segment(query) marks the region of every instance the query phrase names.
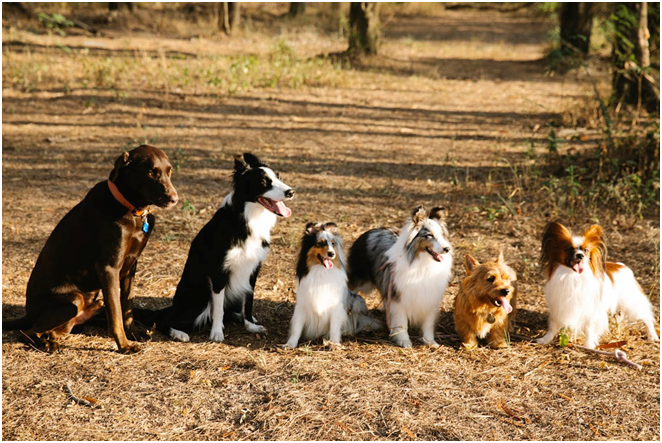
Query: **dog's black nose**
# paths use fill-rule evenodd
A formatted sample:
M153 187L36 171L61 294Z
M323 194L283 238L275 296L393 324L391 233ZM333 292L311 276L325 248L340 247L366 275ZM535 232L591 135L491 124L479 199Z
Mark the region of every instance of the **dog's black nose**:
M178 194L176 193L170 195L170 203L172 204L176 204L178 201Z
M507 296L510 292L510 289L506 288L505 288L500 291L500 292L503 296Z
M294 190L290 188L286 191L285 192L285 197L288 198L293 198L294 194Z
M576 260L583 260L585 256L582 252L576 252L575 257Z
M328 251L328 257L332 259L335 258L336 254L334 251Z

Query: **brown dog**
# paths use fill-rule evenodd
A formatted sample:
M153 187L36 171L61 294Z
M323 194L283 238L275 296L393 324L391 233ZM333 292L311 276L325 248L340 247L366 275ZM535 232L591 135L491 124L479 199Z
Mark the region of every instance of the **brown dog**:
M86 321L105 305L109 328L121 353L133 353L140 349L127 341L126 332L133 332L132 285L138 258L143 250L154 227L155 218L150 212L150 205L167 208L177 204L178 196L170 180L172 167L165 153L160 149L144 145L129 152L124 152L117 160L108 180L96 184L81 202L68 212L51 233L38 258L27 285L26 298L26 317L4 324L5 328L25 330L25 335L29 341L52 352L58 349L58 339L71 331L72 327ZM98 299L99 291L103 291L103 300Z
M478 345L477 338L488 338L488 344L493 348L501 348L509 346L505 337L511 328L515 313L517 292L516 283L516 274L513 269L505 264L502 251L496 260L481 264L469 254L465 255L465 267L468 275L462 282L454 303L454 314L455 328L466 348L472 348Z

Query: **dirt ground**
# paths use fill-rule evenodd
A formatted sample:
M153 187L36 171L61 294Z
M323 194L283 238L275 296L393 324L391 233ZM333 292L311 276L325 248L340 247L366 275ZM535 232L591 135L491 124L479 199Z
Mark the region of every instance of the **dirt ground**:
M550 124L560 125L593 101L593 89L584 72L547 76L542 58L553 23L526 10L514 13L430 10L385 15L383 56L365 60L351 68L310 65L303 82L282 84L243 84L229 93L195 77L217 62L235 68L236 57L251 54L259 61L273 56L273 48L284 40L298 57L308 59L346 49L346 39L336 30L281 19L286 3L270 8L251 6L244 30L231 38L204 32L206 24L140 16L130 27L124 14L112 23L97 21L101 36L72 30L65 37L32 32L19 21L3 24L2 159L2 286L3 320L23 315L25 286L40 250L56 223L96 183L106 178L120 152L146 142L165 149L176 168L173 179L182 203L174 209L157 213L156 229L140 260L135 286L137 306L152 308L168 306L181 274L190 242L229 191L233 154L252 151L266 161L297 191L290 219L280 220L273 231L272 246L257 283L254 313L269 333L258 337L231 325L222 344L207 341L208 330L193 335L190 343L174 343L155 332L138 355L120 355L105 328L91 327L65 338L62 352L51 355L25 347L16 332L2 332L2 437L6 440L660 440L660 347L646 341L642 325L614 326L604 342L622 341L629 358L643 366L641 371L571 348L541 347L519 338L506 350L463 350L453 334L452 303L463 275L462 258L467 252L484 261L501 251L518 274L520 298L516 333L531 338L545 332L547 314L538 262L540 232L547 221L562 214L578 230L598 221L606 228L610 257L631 266L652 302L659 322L659 207L639 220L605 206L596 212L569 212L557 195L547 194L542 158L547 149ZM454 277L443 303L437 332L442 346L433 350L419 343L407 351L390 345L385 330L345 340L343 349L331 350L320 341L304 343L295 351L282 351L295 303L295 259L304 226L309 221L336 221L347 246L368 228L401 225L413 206L445 205L450 238L455 250ZM587 126L580 137L567 137L558 148L579 151L596 146L600 130ZM66 384L77 397L91 399L94 408L74 403L65 390ZM609 82L608 72L598 66L592 73L601 86ZM366 297L374 315L379 316L377 295ZM193 76L190 82L172 80L172 73ZM92 21L93 11L80 16Z

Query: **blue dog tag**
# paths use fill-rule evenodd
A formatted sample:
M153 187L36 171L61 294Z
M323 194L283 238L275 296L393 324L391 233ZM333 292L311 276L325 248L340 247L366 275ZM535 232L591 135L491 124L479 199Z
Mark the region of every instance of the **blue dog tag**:
M142 229L144 233L148 233L149 229L149 225L147 220L145 220L142 226Z

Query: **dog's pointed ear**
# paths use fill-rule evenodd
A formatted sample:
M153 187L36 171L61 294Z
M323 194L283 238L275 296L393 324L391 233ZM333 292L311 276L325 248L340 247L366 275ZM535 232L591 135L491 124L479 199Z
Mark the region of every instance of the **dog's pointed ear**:
M318 222L310 222L306 225L305 229L305 233L308 234L313 234L318 232L322 230L322 224Z
M109 177L110 181L115 181L119 174L120 169L127 167L130 162L130 157L129 152L125 151L115 161L113 170L111 172Z
M244 159L250 166L250 167L255 169L266 165L262 162L260 160L258 157L250 153L244 153Z
M504 251L500 250L497 259L497 263L499 264L503 264L505 261L504 257L503 252Z
M474 269L474 268L480 264L477 260L467 253L465 256L465 268L468 276Z
M241 155L236 155L234 158L234 170L235 174L242 174L248 169L248 165L247 164L243 159Z
M338 229L336 224L332 222L329 222L323 225L323 230L327 231L334 235L337 235L338 233Z
M427 212L424 208L423 206L419 206L413 209L411 214L414 225L418 225L424 221L427 217Z
M446 209L443 207L435 207L430 211L429 218L432 219L439 221L442 221L446 216Z

